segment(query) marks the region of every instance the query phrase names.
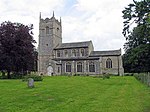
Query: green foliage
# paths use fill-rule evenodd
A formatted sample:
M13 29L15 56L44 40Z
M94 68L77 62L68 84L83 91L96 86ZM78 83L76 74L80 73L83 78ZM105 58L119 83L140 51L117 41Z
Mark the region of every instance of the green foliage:
M150 86L150 73L141 73L139 74L134 74L134 77L141 82L149 86Z
M23 75L22 74L12 73L10 75L11 79L22 79ZM8 79L8 77L5 72L1 72L0 79Z
M133 73L124 73L124 76L133 76L135 74Z
M7 79L7 76L5 75L2 76L1 74L0 79Z
M146 72L150 71L150 0L146 0L138 1L133 0L133 4L129 4L127 8L124 8L126 9L121 12L123 12L124 24L123 34L125 37L127 41L124 46L125 48L125 53L123 57L124 66L125 72ZM137 26L133 28L133 31L130 30L130 28L133 23L137 25Z
M103 74L103 79L109 79L110 78L110 74Z
M31 66L33 65L34 61L34 47L33 43L35 43L35 40L33 40L33 32L32 34L33 25L29 26L24 25L19 23L12 23L8 21L9 22L4 22L0 24L0 60L0 70L4 70L8 72L8 78L11 78L10 75L11 72L20 72L24 73L28 70L29 72L32 68Z
M34 82L35 88L33 89L27 89L27 82L22 82L19 80L0 80L0 101L3 103L0 103L0 111L3 112L32 112L30 111L39 112L149 112L150 106L150 89L138 81L133 77L112 77L108 80L104 80L100 78L84 77L74 77L70 78L62 76L58 77L44 77L44 80L41 82Z
M63 74L61 75L63 76L72 76L72 73L65 73Z
M11 73L11 79L22 79L23 75L21 74L17 74L13 73L12 75Z
M92 77L94 78L103 78L103 75L96 75L94 76Z
M138 47L134 48L131 49L126 52L123 56L123 61L125 62L123 62L125 70L125 72L133 72L131 73L135 72L139 72L137 73L142 72L146 72L150 71L150 53L149 49L150 51L150 46L146 44L144 45L139 45Z
M26 75L28 76L24 76L22 80L23 81L28 81L29 78L31 78L35 81L42 81L43 79L43 77L42 76L34 75Z
M128 7L124 8L126 9L122 11L123 15L123 19L126 20L122 23L124 23L123 35L125 36L129 36L126 34L130 34L132 32L129 29L133 23L136 23L138 25L145 25L149 26L150 24L149 20L150 18L150 0L143 0L139 1L133 0L133 3L128 5ZM128 39L127 37L126 39Z
M89 76L89 74L84 74L86 73L77 74L77 73L72 76Z

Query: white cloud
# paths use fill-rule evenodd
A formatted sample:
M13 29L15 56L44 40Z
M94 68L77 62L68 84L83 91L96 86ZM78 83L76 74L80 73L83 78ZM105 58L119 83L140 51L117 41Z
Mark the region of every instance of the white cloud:
M58 10L58 8L62 7L63 3L63 0L43 0L45 1L39 0L10 0L1 0L0 3L0 18L1 16L0 23L1 23L5 21L18 22L22 23L26 25L33 24L34 26L34 31L33 29L34 34L34 38L38 43L38 38L39 16L39 12L42 12L42 15L45 16L51 16L53 10Z
M42 16L43 18L52 16L52 12L54 9L55 13L57 19L57 15L62 16L63 39L63 42L84 41L87 40L92 40L95 47L95 50L101 50L116 49L123 48L123 44L125 43L125 40L122 34L121 34L123 26L122 21L123 23L122 17L122 13L121 11L130 3L132 3L132 0L74 0L70 1L66 0L43 0L45 1L39 0L6 0L1 0L0 3L0 18L1 16L0 22L7 21L9 20L13 22L20 22L27 25L30 24L34 24L34 37L37 42L38 40L38 34L39 16L39 12L42 12Z
M72 22L72 24L65 24L64 27L69 27L69 32L68 30L67 34L75 34L70 37L71 38L64 40L67 41L68 39L69 43L71 40L92 40L94 44L95 48L95 50L103 50L116 49L123 48L123 44L125 43L125 39L122 34L122 30L123 26L122 21L123 23L122 16L122 11L127 4L131 3L131 0L87 0L76 0L78 1L76 5L75 3L75 9L79 14L80 12L80 16L75 17L75 23L74 20L68 19L69 21L67 22ZM79 33L74 32L76 31L80 32ZM70 27L72 26L77 26L75 27ZM66 35L65 33L64 37Z

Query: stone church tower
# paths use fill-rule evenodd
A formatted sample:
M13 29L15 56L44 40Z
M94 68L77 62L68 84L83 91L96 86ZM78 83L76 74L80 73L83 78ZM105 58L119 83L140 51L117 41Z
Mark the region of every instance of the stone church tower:
M50 64L54 64L52 62L52 58L54 57L53 50L55 47L62 43L62 32L61 19L60 17L60 21L57 20L54 15L54 13L53 11L53 16L51 18L47 18L45 19L41 18L41 14L40 12L39 23L39 39L38 54L39 52L38 57L38 72L44 74L48 74L48 71L54 72L51 70L53 70L51 66L53 66Z

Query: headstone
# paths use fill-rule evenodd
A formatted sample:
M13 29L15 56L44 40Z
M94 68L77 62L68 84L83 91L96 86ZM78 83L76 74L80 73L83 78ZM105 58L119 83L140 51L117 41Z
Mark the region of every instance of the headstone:
M29 78L28 81L28 86L29 88L33 88L34 86L34 80L31 78Z

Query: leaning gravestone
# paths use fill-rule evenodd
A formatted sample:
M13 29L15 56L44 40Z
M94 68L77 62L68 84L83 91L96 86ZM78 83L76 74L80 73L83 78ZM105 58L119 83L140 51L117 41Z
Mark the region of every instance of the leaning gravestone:
M29 78L28 81L28 86L29 88L33 88L34 86L34 80L31 78Z

